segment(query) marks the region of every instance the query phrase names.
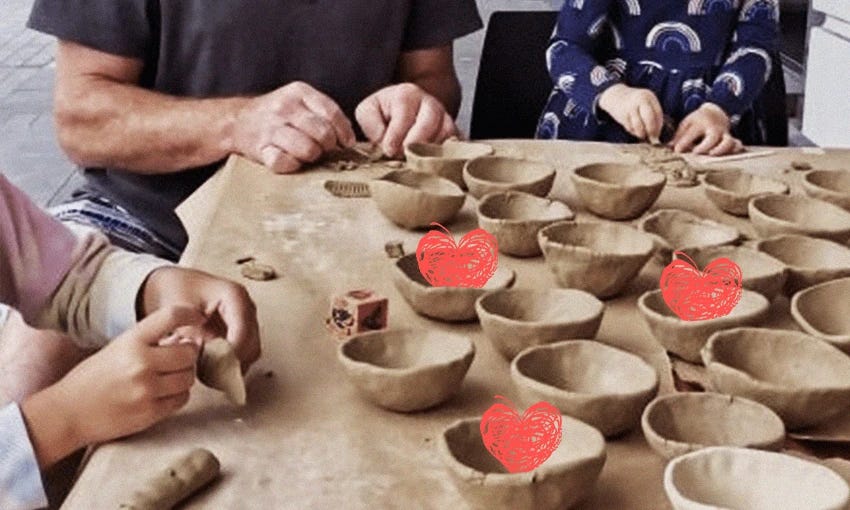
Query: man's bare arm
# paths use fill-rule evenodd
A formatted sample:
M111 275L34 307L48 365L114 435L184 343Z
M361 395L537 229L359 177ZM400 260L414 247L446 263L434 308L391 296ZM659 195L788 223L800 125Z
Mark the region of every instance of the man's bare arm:
M263 96L207 99L180 98L146 90L137 85L143 66L139 60L110 54L62 40L58 48L55 99L55 113L58 137L62 147L73 161L84 166L116 167L143 174L170 173L215 162L232 153L243 154L280 172L295 171L304 163L318 159L324 151L354 143L354 135L348 119L331 99L303 83L292 83Z
M402 54L398 62L396 75L397 81L414 83L439 100L450 115L454 117L459 111L461 100L461 88L455 70L453 59L453 48L451 44L441 47L407 52Z

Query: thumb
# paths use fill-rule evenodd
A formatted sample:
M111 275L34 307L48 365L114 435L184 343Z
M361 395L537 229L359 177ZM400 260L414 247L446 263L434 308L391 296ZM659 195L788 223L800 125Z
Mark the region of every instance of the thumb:
M200 326L206 321L206 317L198 310L188 306L170 306L159 309L144 319L124 335L131 335L135 340L148 345L158 345L162 339L170 335L176 329L183 326Z

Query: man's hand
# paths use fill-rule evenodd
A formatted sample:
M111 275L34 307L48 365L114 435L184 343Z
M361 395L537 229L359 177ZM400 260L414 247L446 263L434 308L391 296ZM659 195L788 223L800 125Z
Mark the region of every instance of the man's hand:
M207 338L215 336L224 337L232 344L245 372L260 356L261 352L256 307L244 287L233 282L217 278L199 271L175 267L166 267L155 270L147 279L142 291L140 312L143 317L161 309L176 306L189 306L208 317L203 326L208 333Z
M248 100L239 112L234 126L233 141L235 151L263 164L277 173L290 173L299 170L304 164L316 161L327 151L352 146L356 140L350 121L332 99L303 82L294 82L265 95Z
M189 400L189 391L195 380L195 365L198 354L198 347L192 342L163 346L159 342L179 327L200 326L206 319L202 313L190 308L172 307L159 310L114 340L100 351L79 364L57 383L25 400L22 408L41 468L48 467L80 447L129 435L145 429L180 409Z
M662 108L655 94L648 89L634 88L619 83L610 87L601 94L598 105L631 134L640 140L657 141L660 137L663 126L663 113Z
M355 113L357 121L365 134L371 142L379 144L386 155L392 157L402 157L405 145L417 142L434 142L439 143L452 136L457 135L457 129L452 117L448 114L440 101L412 83L402 83L381 89L365 99L358 106Z
M676 152L681 153L690 151L694 154L707 154L713 156L719 156L741 152L744 145L730 133L731 122L728 116L720 107L712 103L704 103L701 107L690 114L683 120L670 144Z

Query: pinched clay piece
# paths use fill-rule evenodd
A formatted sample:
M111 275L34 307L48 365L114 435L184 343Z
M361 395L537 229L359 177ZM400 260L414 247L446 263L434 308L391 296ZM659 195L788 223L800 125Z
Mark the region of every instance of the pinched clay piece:
M850 407L850 358L835 347L814 337L794 331L757 328L736 328L712 334L702 352L702 358L714 388L723 393L746 397L768 406L780 416L789 430L817 425L841 414Z
M742 287L757 292L770 300L774 298L782 291L786 281L786 266L779 260L765 253L750 248L734 246L720 246L693 250L687 253L702 271L710 263L719 258L728 258L739 266L743 274Z
M789 194L789 187L784 183L777 180L754 175L738 169L725 169L708 172L704 179L706 196L722 210L730 214L738 216L748 216L748 202L755 197L770 194Z
M161 472L151 479L146 481L144 487L134 492L128 501L120 504L119 508L125 510L169 510L211 482L219 475L220 464L217 458L210 451L203 449L195 449L171 463Z
M845 243L850 239L850 212L828 202L812 198L801 196L769 195L754 198L749 204L749 217L762 238L784 234L796 234L817 237Z
M495 273L482 288L466 287L434 287L423 278L417 262L416 254L409 254L394 262L393 281L397 289L402 296L418 314L438 320L452 322L462 322L476 319L475 302L478 298L488 292L511 287L515 280L515 272L500 264Z
M599 328L604 310L604 304L589 293L574 289L548 289L542 290L520 289L506 289L487 294L479 298L476 304L476 310L483 330L487 338L502 355L509 360L528 347L542 345L570 338L594 338Z
M637 275L652 255L654 249L653 238L627 225L608 223L582 223L560 222L544 228L538 233L538 239L548 266L555 276L559 286L585 290L602 299L619 295Z
M268 265L256 262L253 259L241 265L240 273L246 278L258 281L266 281L275 279L277 276L275 269Z
M533 471L521 473L508 473L502 464L485 448L480 431L480 419L474 418L456 421L447 427L440 436L438 445L441 459L446 466L457 489L472 509L479 510L504 508L514 510L561 510L571 508L589 495L592 491L606 460L606 447L604 438L596 429L571 417L562 416L562 440L558 447L546 461Z
M556 174L554 169L545 163L529 160L505 157L488 156L471 160L464 166L463 177L471 195L476 198L480 198L489 193L509 191L519 191L542 197L546 196L550 191L554 182Z
M736 509L759 510L844 510L850 499L850 490L846 482L835 472L819 464L781 453L726 446L718 446L704 449L675 458L667 466L664 473L664 486L674 510Z
M598 342L585 340L570 340L526 349L513 360L511 367L512 379L528 405L543 400L557 407L564 413L597 428L606 437L616 436L637 426L643 409L657 393L659 381L654 368L635 355Z
M669 459L710 446L735 446L775 451L782 449L785 437L785 427L779 416L767 407L749 399L714 393L685 392L660 396L648 405L642 415L641 423L644 435L649 445L661 456Z
M666 180L663 174L655 172L644 166L609 163L597 163L577 168L571 176L574 185L579 196L587 209L591 212L606 219L619 220L633 219L641 215L653 205L663 190Z
M408 164L413 168L420 171L431 173L450 180L462 188L466 186L463 180L463 168L467 161L480 157L491 155L494 151L492 146L481 143L448 140L442 144L426 143L411 143L405 149L405 154Z
M338 357L350 381L366 399L383 408L401 412L413 412L433 407L447 400L457 393L473 359L475 352L474 344L466 337L434 331L397 330L369 333L353 337L339 346Z
M396 170L370 183L372 197L381 213L396 224L408 229L427 227L433 222L447 224L462 207L466 197L462 190L450 181L428 173L406 170Z
M643 231L654 236L659 257L664 264L669 263L674 250L687 252L694 249L733 244L740 238L740 233L736 228L713 221L704 219L686 211L675 209L660 209L643 219L638 226Z
M217 338L204 343L197 365L198 380L206 386L224 392L233 403L240 406L246 404L246 391L240 363L233 350L232 346L226 339Z
M795 294L791 301L791 314L803 330L826 341L850 355L850 278L842 278L817 285L803 290Z
M327 180L324 184L324 188L333 195L342 198L361 198L370 197L371 195L369 187L369 183L363 181L341 180Z
M548 225L560 221L573 220L574 214L568 206L558 201L542 198L526 193L513 191L485 195L479 203L477 211L479 226L496 237L500 253L521 257L540 256L541 252L537 237L539 230Z
M850 211L850 170L836 171L815 170L806 173L803 177L803 188L809 196L826 201Z
M660 289L645 292L638 300L638 308L654 338L667 350L692 363L700 363L701 359L700 351L713 333L734 327L759 325L765 321L769 314L770 303L763 295L745 289L739 302L728 315L712 319L693 321L686 321L679 318L664 301Z
M835 242L798 235L784 235L760 241L756 244L758 250L771 256L785 264L787 268L787 281L785 287L785 291L789 296L804 288L835 279L850 276L850 249Z

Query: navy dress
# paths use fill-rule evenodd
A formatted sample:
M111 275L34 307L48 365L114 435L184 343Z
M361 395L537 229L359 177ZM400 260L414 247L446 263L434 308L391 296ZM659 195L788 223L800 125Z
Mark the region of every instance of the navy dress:
M746 144L765 143L764 111L759 96L772 71L771 57L777 48L779 11L777 0L566 0L546 54L547 64L554 86L537 128L537 138L631 142L636 140L597 105L600 94L616 83L653 90L665 114L664 138L669 138L683 119L706 101L717 104L730 116L734 134Z

